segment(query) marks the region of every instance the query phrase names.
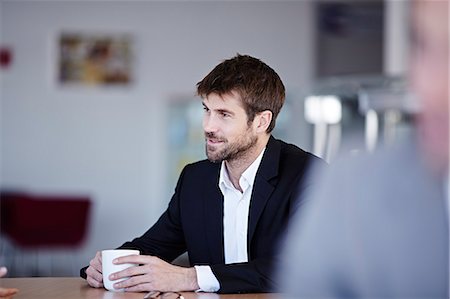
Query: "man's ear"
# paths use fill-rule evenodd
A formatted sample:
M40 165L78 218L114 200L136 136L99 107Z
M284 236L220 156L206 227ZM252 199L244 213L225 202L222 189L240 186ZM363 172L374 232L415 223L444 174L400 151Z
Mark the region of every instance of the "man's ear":
M261 112L256 114L255 118L256 122L255 123L257 132L260 133L266 132L266 131L270 124L273 116L273 114L271 111L267 110Z

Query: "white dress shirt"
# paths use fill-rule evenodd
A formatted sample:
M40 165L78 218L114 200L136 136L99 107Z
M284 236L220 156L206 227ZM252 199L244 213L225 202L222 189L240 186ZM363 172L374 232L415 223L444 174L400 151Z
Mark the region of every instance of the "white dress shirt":
M225 264L248 262L247 240L249 208L255 177L263 156L265 149L263 150L251 165L244 171L239 180L239 184L242 190L242 192L234 187L229 177L225 162L222 162L219 180L219 186L224 198L224 215L223 219L224 229L224 244ZM220 284L209 266L195 266L197 274L197 280L200 287L199 291L210 292L217 292L220 288Z

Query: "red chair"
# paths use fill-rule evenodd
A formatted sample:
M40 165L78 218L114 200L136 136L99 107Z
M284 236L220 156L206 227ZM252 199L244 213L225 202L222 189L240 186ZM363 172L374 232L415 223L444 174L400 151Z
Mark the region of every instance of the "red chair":
M89 225L89 218L91 203L89 197L79 196L53 195L40 195L16 192L1 192L0 199L1 224L0 229L1 234L7 238L15 250L30 251L57 249L72 250L80 247L85 239Z

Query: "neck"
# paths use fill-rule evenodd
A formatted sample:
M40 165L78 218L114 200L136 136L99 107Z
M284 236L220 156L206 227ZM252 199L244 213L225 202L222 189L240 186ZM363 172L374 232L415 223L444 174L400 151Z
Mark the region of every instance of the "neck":
M245 153L245 155L241 156L237 159L231 160L226 160L225 163L228 175L234 187L242 192L242 190L239 184L239 180L244 171L253 163L262 151L266 146L268 142L270 135L268 134L259 138L256 144Z

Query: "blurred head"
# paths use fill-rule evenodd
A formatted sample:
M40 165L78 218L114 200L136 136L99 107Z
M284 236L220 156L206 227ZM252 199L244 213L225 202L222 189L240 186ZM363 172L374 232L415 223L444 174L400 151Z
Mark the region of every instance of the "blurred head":
M413 90L420 100L422 109L417 121L421 148L432 168L442 174L448 171L449 157L449 36L449 0L415 0L413 5L412 20L412 47L410 80Z
M238 96L247 115L248 122L252 122L256 114L265 111L270 111L272 115L270 124L267 128L267 133L271 132L275 126L276 117L280 111L285 99L285 88L280 78L274 70L260 60L250 56L238 55L219 64L201 81L197 83L197 92L203 99L211 94L215 94L219 96L230 95Z

